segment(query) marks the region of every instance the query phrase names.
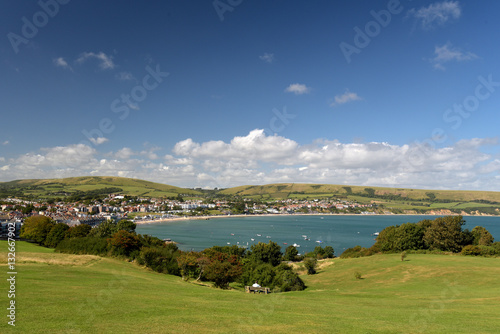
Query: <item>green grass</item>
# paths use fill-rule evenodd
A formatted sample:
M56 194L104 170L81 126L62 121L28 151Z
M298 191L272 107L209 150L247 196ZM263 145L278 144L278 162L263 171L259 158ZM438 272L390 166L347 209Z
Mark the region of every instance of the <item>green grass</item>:
M17 320L15 329L10 328L4 320L0 325L0 333L206 333L459 333L496 333L500 325L500 286L497 281L500 274L500 259L456 256L409 254L406 261L401 262L399 254L355 259L338 259L321 261L318 275L302 276L308 287L305 291L266 295L246 294L236 290L226 291L184 282L177 277L154 273L127 262L99 257L58 254L50 250L17 241L18 269L16 292ZM1 254L0 262L5 263L7 247L6 242L0 242ZM7 293L1 293L0 308L8 304ZM354 274L358 270L362 275L362 279L355 279ZM23 263L23 257L30 260Z

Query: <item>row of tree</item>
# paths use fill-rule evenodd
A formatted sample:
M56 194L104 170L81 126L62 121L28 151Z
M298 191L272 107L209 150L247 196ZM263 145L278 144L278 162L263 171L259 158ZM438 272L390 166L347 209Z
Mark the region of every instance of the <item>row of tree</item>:
M500 243L494 242L494 238L488 230L483 227L479 226L474 227L471 231L462 228L465 222L462 216L448 216L446 217L440 217L433 220L423 220L417 223L407 223L400 225L386 227L378 236L374 245L368 249L358 246L348 249L340 257L353 257L371 255L378 252L400 252L410 250L421 250L440 251L457 253L461 252L465 247L465 253L470 252L471 248L477 253L473 255L500 255Z

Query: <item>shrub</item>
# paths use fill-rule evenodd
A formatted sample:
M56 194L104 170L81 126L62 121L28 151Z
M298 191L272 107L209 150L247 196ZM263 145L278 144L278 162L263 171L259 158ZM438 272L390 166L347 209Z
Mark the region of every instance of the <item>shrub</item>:
M65 238L65 234L69 227L67 224L63 223L58 223L52 227L46 238L44 242L44 245L48 247L55 248L59 242L63 240Z
M134 250L138 250L140 247L140 242L137 236L131 233L124 230L120 230L115 233L108 240L108 241L112 247L112 251L114 255L120 255L129 256Z
M296 261L298 255L298 251L297 248L292 245L290 246L288 246L285 251L284 257L283 257L285 261Z
M356 258L373 255L373 252L369 249L357 245L356 247L346 249L341 255L340 258Z
M64 239L57 245L56 250L57 252L75 254L84 254L97 255L104 256L108 254L110 247L106 239L103 238L86 237L82 238L78 238Z
M464 247L461 252L462 255L469 255L476 256L481 255L481 248L477 246L473 245L468 245Z
M275 277L272 288L276 291L284 292L287 291L300 291L305 289L305 285L301 278L294 272L292 267L286 264L282 264L275 268L276 272Z
M89 225L85 224L79 224L68 229L65 234L65 238L76 238L85 237L89 234L92 229L93 228Z
M303 262L306 269L308 275L312 275L316 273L317 261L317 259L315 258L307 257L309 258L305 258Z
M357 272L354 272L354 275L355 279L362 279L362 275L359 271L355 271Z
M143 247L137 257L137 261L140 265L144 265L156 272L180 276L180 270L177 261L177 257L179 256L179 252L176 246L167 245L164 247Z

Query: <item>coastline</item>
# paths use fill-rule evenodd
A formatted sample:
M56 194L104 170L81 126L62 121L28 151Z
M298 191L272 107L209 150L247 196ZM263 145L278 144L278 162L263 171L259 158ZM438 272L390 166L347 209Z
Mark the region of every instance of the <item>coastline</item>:
M452 215L458 216L460 214L444 214L440 213L432 214L370 214L340 213L342 214L334 213L295 213L291 214L266 214L250 215L246 214L230 215L221 215L199 216L192 216L190 217L186 216L182 217L166 218L159 219L153 220L147 220L133 221L138 225L159 223L180 221L195 220L207 220L221 218L233 218L256 217L276 217L285 216L289 217L296 216L425 216L434 217ZM495 215L461 215L467 217L500 217Z

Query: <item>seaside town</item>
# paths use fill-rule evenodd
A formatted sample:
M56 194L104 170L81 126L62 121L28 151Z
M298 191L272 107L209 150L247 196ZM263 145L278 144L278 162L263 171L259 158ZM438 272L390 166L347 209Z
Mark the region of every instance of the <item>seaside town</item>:
M186 218L205 218L238 215L322 214L334 213L339 214L375 214L376 205L370 204L363 204L339 199L319 200L294 200L290 199L267 202L263 202L246 199L234 200L225 199L212 200L194 199L186 200L180 195L174 199L145 198L112 194L100 200L69 202L61 200L34 201L11 198L0 199L0 221L2 225L1 236L6 233L7 222L14 222L20 227L25 218L36 215L41 215L49 217L55 221L65 223L71 226L82 224L96 226L107 220L117 220L127 219L139 223ZM18 234L20 228L16 228Z

